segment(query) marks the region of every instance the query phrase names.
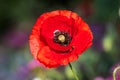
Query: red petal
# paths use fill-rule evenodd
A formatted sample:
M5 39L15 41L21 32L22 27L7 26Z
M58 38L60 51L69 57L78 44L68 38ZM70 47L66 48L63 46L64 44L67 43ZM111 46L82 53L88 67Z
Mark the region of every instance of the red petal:
M93 36L91 31L88 25L82 20L81 21L80 25L79 23L80 27L79 25L78 30L76 37L75 35L71 43L71 45L75 47L76 49L77 47L77 52L75 53L80 54L84 51L89 47L92 45Z
M60 51L65 51L70 49L70 46L62 46L58 44L53 41L54 37L54 33L56 30L68 32L71 36L72 34L71 35L72 29L71 25L72 26L71 22L74 20L70 19L66 18L68 17L63 16L59 16L61 15L57 16L51 17L44 21L41 28L41 37L44 38L49 46L50 47L55 50Z
M75 50L71 52L73 53L68 53L64 54L60 53L62 54L55 53L54 51L50 50L50 48L46 46L44 47L40 50L38 54L37 59L47 67L51 68L52 67L56 67L60 65L65 65L72 61L76 60L77 58L78 60L78 57L75 53L74 55L75 51Z
M60 65L65 65L74 60L78 59L78 55L83 53L82 52L84 51L89 47L91 46L93 37L92 34L92 33L88 25L75 13L70 11L64 10L56 10L58 11L54 11L43 14L39 17L37 21L32 30L32 32L30 36L30 48L33 55L36 59L37 59L47 67L51 67L50 68L59 66ZM69 32L70 34L73 38L69 46L61 46L53 42L53 32L56 30L63 30ZM74 50L72 50L69 52L64 53L60 52L61 51L70 50L72 45L73 47L74 45ZM59 51L55 51L56 50L57 50ZM47 45L46 43L47 41Z

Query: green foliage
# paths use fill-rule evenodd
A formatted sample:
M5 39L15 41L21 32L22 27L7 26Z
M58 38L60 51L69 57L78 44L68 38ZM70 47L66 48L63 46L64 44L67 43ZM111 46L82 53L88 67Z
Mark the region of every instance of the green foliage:
M34 22L42 13L58 9L65 9L75 11L87 21L89 25L98 23L95 28L98 28L98 30L94 29L94 27L90 26L94 33L94 39L92 47L81 55L80 55L78 60L74 62L72 62L72 64L76 73L77 73L80 80L93 80L97 77L100 76L105 79L108 77L111 77L112 72L111 69L113 69L114 65L118 64L120 61L120 57L119 59L120 53L120 24L119 26L120 19L119 21L120 16L118 15L118 11L120 7L120 0L0 0L0 38L1 36L0 43L0 65L1 63L0 67L0 80L74 80L74 77L69 67L70 66L63 66L53 69L48 69L44 68L41 64L39 66L33 67L32 66L36 64L33 64L29 65L29 64L33 58L29 51L28 42L29 38L28 37L31 31L31 27L32 27ZM84 11L84 10L88 10L89 13L89 9L89 8L81 7L82 3L88 4L92 6L92 10L90 7L90 10L94 12L88 15L90 16L85 16ZM10 40L15 40L14 42L16 42L16 40L19 40L16 44L21 45L22 43L22 46L18 47L14 47L15 44L8 44ZM24 42L25 40L22 41L21 36L18 36L18 31L22 32L28 41ZM105 29L101 29L101 27L103 26L98 26L105 23L104 28ZM100 28L104 33L99 33ZM99 46L99 49L95 46ZM14 35L12 34L10 33L14 33ZM26 33L23 32L25 31ZM99 45L101 44L102 46Z

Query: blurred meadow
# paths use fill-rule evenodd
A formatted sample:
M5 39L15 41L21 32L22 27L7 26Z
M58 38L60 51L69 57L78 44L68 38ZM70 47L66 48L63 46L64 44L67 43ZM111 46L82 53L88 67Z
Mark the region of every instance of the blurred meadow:
M55 10L61 9L70 10L75 12L79 14L89 25L93 33L94 37L93 43L92 47L87 50L81 55L80 55L78 60L74 62L72 62L74 69L78 76L80 80L113 80L112 77L112 73L115 67L120 66L120 0L0 0L0 80L74 80L74 77L68 65L50 69L45 68L44 66L35 60L34 59L30 52L29 48L29 44L28 42L30 33L33 26L36 21L36 20L42 13ZM117 80L120 80L120 69L117 73Z

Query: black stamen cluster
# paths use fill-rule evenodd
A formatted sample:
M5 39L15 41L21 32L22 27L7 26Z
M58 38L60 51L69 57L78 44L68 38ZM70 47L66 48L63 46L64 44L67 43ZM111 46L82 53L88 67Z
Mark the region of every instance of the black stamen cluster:
M67 32L61 31L55 31L54 34L54 40L53 38L54 42L55 42L63 46L67 46L71 41L71 37L70 36ZM61 42L58 38L60 35L64 35L65 37L65 41L63 42Z

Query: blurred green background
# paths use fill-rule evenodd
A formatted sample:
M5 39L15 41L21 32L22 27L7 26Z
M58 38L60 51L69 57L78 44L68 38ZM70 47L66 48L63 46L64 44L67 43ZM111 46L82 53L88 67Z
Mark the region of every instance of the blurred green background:
M29 35L34 24L36 20L42 13L55 10L61 9L70 10L75 12L79 14L89 25L92 30L94 36L93 45L93 46L86 51L81 55L80 55L78 60L74 62L72 62L72 64L80 80L113 80L112 77L112 73L115 67L120 65L120 0L0 0L0 80L74 80L74 77L69 67L70 66L61 66L57 68L47 69L41 64L35 60L33 58L30 52L29 47L28 38L29 40ZM120 80L120 70L118 74L117 72L117 80Z

